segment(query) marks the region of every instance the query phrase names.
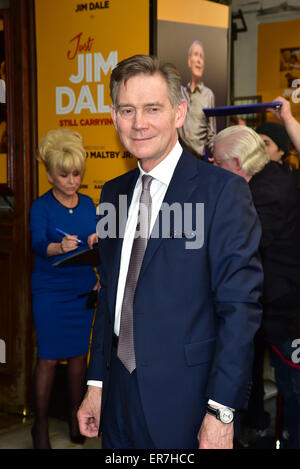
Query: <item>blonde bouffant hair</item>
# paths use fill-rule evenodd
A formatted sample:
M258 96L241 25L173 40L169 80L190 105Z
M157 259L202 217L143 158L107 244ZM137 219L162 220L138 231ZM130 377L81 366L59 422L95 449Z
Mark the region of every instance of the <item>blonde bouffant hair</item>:
M86 152L83 146L82 136L77 132L66 129L59 129L61 128L48 131L46 135L41 139L39 147L39 159L43 162L48 173L53 177L58 169L69 173L74 167L82 176L85 169Z
M234 125L224 129L217 134L214 140L214 145L222 144L221 159L224 161L229 161L235 158L238 158L241 164L241 168L249 177L261 171L270 160L270 158L263 140L254 130L244 125Z

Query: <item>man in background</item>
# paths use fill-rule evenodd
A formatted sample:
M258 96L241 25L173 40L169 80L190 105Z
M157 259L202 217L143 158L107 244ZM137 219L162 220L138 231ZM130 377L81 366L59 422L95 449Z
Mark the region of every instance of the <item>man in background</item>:
M190 47L188 53L188 64L191 74L191 79L186 87L182 87L182 91L188 105L188 112L183 126L178 130L181 143L187 148L189 152L193 154L200 159L204 159L207 150L211 155L213 148L213 141L216 131L216 121L214 117L206 117L202 109L215 107L215 99L213 91L205 86L202 79L205 66L205 58L203 45L200 41L195 40Z
M214 151L214 164L243 177L249 184L253 199L262 227L262 234L260 248L264 273L264 289L262 298L263 308L263 317L261 330L256 336L256 352L254 364L254 380L256 395L252 394L253 401L257 404L251 408L253 423L256 417L256 429L264 430L258 426L267 424L263 410L263 373L264 343L269 344L278 389L283 398L284 424L289 434L288 449L300 449L300 367L296 349L300 342L300 249L299 245L300 233L300 217L299 196L295 181L291 171L286 171L280 161L271 159L262 139L254 130L244 126L231 126L216 135ZM279 148L285 148L283 143L278 140ZM276 154L285 153L278 149Z
M290 139L284 126L279 123L275 122L264 122L256 128L256 132L261 136L265 144L271 160L276 162L283 165L285 158L289 155L290 143Z

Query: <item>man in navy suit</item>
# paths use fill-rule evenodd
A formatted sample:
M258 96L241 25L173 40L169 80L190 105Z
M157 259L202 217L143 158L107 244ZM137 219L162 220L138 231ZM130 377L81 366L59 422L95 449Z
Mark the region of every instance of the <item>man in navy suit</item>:
M111 75L112 117L122 143L138 159L138 168L105 184L102 191L100 206L116 208L116 227L105 237L100 231L101 285L98 309L94 327L88 378L88 389L78 413L81 433L92 438L102 433L102 448L232 448L234 410L246 405L252 361L253 337L261 321L262 270L258 253L261 229L247 184L242 178L198 160L183 149L178 142L177 129L182 126L186 115L186 103L180 92L180 75L171 64L162 64L155 58L139 55L120 62ZM139 215L139 200L142 189L141 179L144 174L152 176L150 191L152 201L150 235L139 275L133 302L133 333L135 369L129 372L118 358L118 347L122 304L129 261ZM125 196L128 203L128 213L121 203Z

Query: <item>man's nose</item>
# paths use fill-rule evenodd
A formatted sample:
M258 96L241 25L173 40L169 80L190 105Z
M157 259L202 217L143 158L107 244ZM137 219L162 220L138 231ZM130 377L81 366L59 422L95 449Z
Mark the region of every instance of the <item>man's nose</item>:
M134 128L139 129L141 129L147 127L147 123L146 114L142 111L144 110L136 110L135 116L134 117L133 124Z

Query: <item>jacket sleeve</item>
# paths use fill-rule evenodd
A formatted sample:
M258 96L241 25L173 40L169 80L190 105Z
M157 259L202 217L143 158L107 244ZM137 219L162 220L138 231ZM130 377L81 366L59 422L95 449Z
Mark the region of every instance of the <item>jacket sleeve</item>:
M219 197L209 236L209 246L211 273L211 282L213 294L217 326L217 335L216 350L209 378L207 395L213 400L234 408L243 408L247 402L252 370L253 350L253 338L260 325L262 312L260 301L263 284L263 275L259 252L259 245L261 234L261 228L248 185L242 178L238 177L229 181L225 186Z

